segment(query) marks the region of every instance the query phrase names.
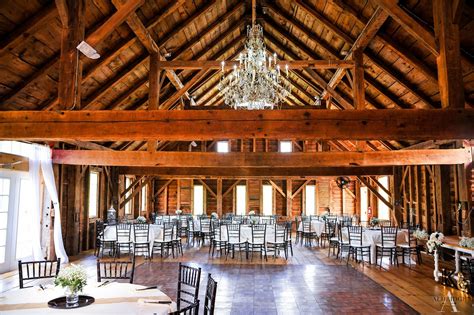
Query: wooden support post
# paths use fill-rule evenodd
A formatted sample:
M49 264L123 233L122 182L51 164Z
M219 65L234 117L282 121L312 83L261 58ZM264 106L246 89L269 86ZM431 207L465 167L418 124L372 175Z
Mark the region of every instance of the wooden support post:
M176 210L181 209L181 180L179 179L177 179L177 189L176 206Z
M354 78L353 90L354 108L359 110L361 109L365 109L365 95L364 72L364 68L363 51L359 49L353 51L352 57L353 57L355 63L355 67L353 70L353 80Z
M461 65L460 45L459 24L454 19L453 9L454 1L450 0L433 0L433 13L435 34L436 40L439 44L439 56L437 56L438 74L438 79L442 108L463 108L465 103L464 94L464 86Z
M437 201L437 210L438 224L436 228L441 232L448 236L451 232L452 221L451 218L451 213L452 209L450 199L450 166L442 165L444 166L436 165L435 167L434 165L435 173L436 197Z
M292 189L292 181L291 179L287 179L286 182L286 215L288 218L292 217L292 194L293 196Z
M223 213L222 214L223 206L223 190L222 192L223 186L223 182L222 178L218 178L217 181L217 213L220 219L222 217Z
M61 20L69 24L62 25L61 40L61 49L59 73L58 98L60 109L80 109L80 90L82 78L82 65L80 59L80 53L76 48L79 43L84 40L85 26L85 7L84 0L58 0L57 2L60 12Z

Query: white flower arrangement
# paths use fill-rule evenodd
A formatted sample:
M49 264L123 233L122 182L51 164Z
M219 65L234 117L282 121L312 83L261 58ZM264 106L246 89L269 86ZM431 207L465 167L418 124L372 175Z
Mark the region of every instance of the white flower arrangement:
M429 253L431 253L438 249L443 243L444 238L444 234L440 232L435 232L430 235L429 239L426 244L427 248Z
M78 265L71 264L71 266L61 269L59 273L54 282L55 286L60 286L64 288L69 288L73 292L80 292L84 287L87 283L87 274L85 270L82 266Z
M416 239L421 240L428 240L429 235L428 234L425 230L416 229L413 233L413 235Z
M177 209L179 210L176 210L176 215L181 215L182 214L182 210L181 209Z
M329 212L327 211L323 213L320 217L321 219L326 220L329 215Z
M212 212L211 215L212 218L218 219L218 214L216 212Z
M379 225L380 221L377 217L372 217L370 220L370 224L371 226L375 226Z
M474 237L470 238L466 237L462 237L459 243L460 246L472 249L474 249Z
M141 223L142 224L146 223L146 218L143 216L138 216L135 221L138 223Z
M248 215L250 216L254 216L255 215L255 211L251 210L252 211L249 211Z

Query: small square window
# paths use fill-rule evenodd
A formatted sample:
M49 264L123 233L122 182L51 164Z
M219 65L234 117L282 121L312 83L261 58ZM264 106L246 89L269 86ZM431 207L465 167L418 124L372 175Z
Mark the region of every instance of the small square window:
M221 153L225 153L229 152L229 142L227 141L218 141L217 144L217 152Z
M292 152L292 141L280 141L279 144L279 151L282 153L288 153Z

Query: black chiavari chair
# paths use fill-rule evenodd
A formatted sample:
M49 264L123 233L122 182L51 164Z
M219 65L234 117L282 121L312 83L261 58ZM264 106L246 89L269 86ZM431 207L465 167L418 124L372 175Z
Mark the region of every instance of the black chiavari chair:
M417 265L422 263L421 250L420 246L416 237L412 234L416 231L417 227L413 226L412 226L407 229L408 235L408 239L407 243L397 244L397 262L398 260L398 256L402 256L402 264L405 264L405 256L408 255L409 266L411 267L411 257L413 254L416 255L416 261Z
M208 239L210 243L213 236L213 234L211 226L211 219L210 219L206 217L201 217L200 220L200 234L203 244L205 244L205 240Z
M367 254L369 258L369 265L371 262L371 255L370 257L371 249L371 245L363 243L363 228L360 226L347 226L348 232L349 244L349 248L347 260L347 265L352 254L352 256L357 263L358 259L358 255L361 255L362 261Z
M196 303L190 305L177 311L171 312L168 314L173 315L198 315L200 302L201 301L197 300Z
M180 264L179 262L178 286L177 293L177 309L180 310L194 304L198 301L200 278L201 272L201 268L196 268Z
M97 281L100 282L105 279L106 280L129 280L129 283L133 283L134 278L135 260L133 257L132 259L127 261L113 260L114 261L97 259Z
M239 252L241 258L242 249L246 250L246 241L241 240L241 225L239 224L230 224L226 226L227 230L227 251L226 260L229 253L230 251L232 254L232 258L235 258L235 251L236 247L238 248Z
M304 242L306 246L312 246L312 240L316 240L317 243L318 241L318 236L316 232L312 230L312 224L308 217L302 222L303 228L303 236Z
M253 253L256 249L260 254L260 257L263 258L263 254L265 256L265 260L267 260L266 237L266 231L267 225L265 224L255 224L251 225L251 239L248 243L248 247L247 247L251 254L251 261L253 257Z
M287 250L286 236L287 232L287 228L286 224L276 224L274 227L274 233L271 239L267 241L268 250L269 252L273 252L274 259L276 259L276 256L280 254L280 250L283 249L285 255L285 259L287 259L288 255Z
M191 216L187 218L187 227L188 225L187 234L187 244L189 245L191 238L192 240L192 245L194 246L195 241L196 237L199 241L201 235L200 228L198 227L194 224L194 220L192 216Z
M225 228L227 224L225 224L226 220L220 220L222 221L218 221L212 222L212 229L213 227L214 236L211 242L209 250L209 254L213 256L216 249L222 257L222 251L223 249L225 254L226 253L227 241L224 234L223 229L226 229Z
M116 227L116 242L117 254L119 258L123 248L126 248L128 253L131 253L132 251L133 242L131 240L131 226L133 226L129 223L119 223Z
M159 249L162 258L165 250L166 250L167 256L169 253L169 249L172 249L173 259L174 257L174 248L173 237L174 225L171 223L163 223L162 228L162 238L160 239L155 239L153 243L152 251L151 256L153 258L154 253L156 249Z
M139 224L137 223L133 225L134 235L134 241L133 245L134 251L134 256L138 253L144 253L146 254L146 258L151 258L150 249L149 228L149 224Z
M382 242L377 244L376 245L376 262L378 261L378 257L380 257L380 268L382 265L382 261L385 254L389 255L391 265L395 261L398 266L397 251L397 238L398 228L391 226L381 226L381 234Z
M287 223L286 221L286 230L287 228L285 240L286 244L286 247L290 249L291 255L292 257L293 255L292 238L292 221L288 221Z
M210 273L208 275L208 281L206 289L204 308L204 314L207 315L214 315L215 304L217 291L217 283L212 277Z
M34 261L30 261L24 262L21 260L18 261L18 265L19 285L20 289L25 288L24 284L25 280L34 280L50 278L55 278L58 274L60 270L60 265L61 261L59 257L57 260Z

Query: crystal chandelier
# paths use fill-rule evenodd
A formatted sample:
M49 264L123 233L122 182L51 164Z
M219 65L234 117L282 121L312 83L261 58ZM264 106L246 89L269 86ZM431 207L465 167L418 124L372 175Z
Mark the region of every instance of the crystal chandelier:
M279 62L276 54L272 55L266 51L263 35L263 28L259 25L253 23L247 30L247 39L244 52L239 55L238 62L227 76L225 74L225 61L221 62L222 70L219 89L224 95L225 104L230 106L235 109L247 109L251 110L272 109L291 93L291 88L288 80L282 80L280 73L281 71ZM287 78L288 78L288 65L284 65Z

